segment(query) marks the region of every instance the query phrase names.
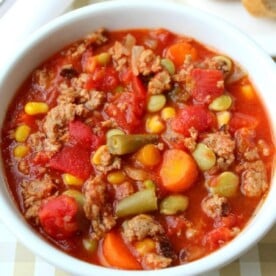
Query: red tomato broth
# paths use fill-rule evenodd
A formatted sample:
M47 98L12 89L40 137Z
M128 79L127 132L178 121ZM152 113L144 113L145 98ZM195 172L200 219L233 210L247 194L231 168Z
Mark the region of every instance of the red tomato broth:
M13 149L18 144L11 135L17 125L23 122L31 127L31 134L41 130L46 115L29 116L24 113L24 105L30 101L42 101L48 104L50 110L58 104L60 93L60 84L72 85L71 78L78 78L83 71L86 56L94 56L107 51L114 45L115 41L124 41L125 36L129 33L136 38L136 45L143 45L146 49L150 43L155 43L154 54L164 57L168 47L180 41L186 41L196 49L198 58L195 62L195 66L214 56L216 52L206 47L193 39L177 35L163 29L157 30L150 30L145 29L110 32L105 33L108 41L102 45L85 44L85 40L68 46L44 62L37 70L46 70L46 82L41 84L37 80L35 73L26 80L19 90L10 105L2 131L2 143L1 147L4 160L9 160L5 164L5 171L14 200L24 215L27 209L24 199L22 181L33 181L37 178L42 180L44 172L51 176L57 193L61 194L71 187L63 183L62 173L72 173L86 181L92 176L99 174L97 165L88 164L89 155L93 156L98 147L105 144L106 140L105 136L110 127L101 125L101 121L112 119L116 121L117 126L128 134L139 133L147 133L145 122L150 113L147 109L147 102L150 96L148 89L149 78L153 77L155 73L151 72L150 76L133 76L130 66L125 70L117 72L113 63L103 66L98 66L93 73L89 73L84 87L89 90L93 89L100 90L108 104L103 103L93 111L89 110L84 120L80 114L67 123L69 138L65 138L56 154L67 148L80 147L86 163L85 170L81 171L82 163L68 162L75 169L69 170L63 168L67 163L60 164L61 157L55 159L55 155L49 155L50 164L45 158L44 167L45 171L41 173L39 164L34 164L33 159L37 152L31 148L28 156L21 159L14 156ZM208 217L201 207L202 200L210 194L206 186L204 173L199 170L199 175L195 184L186 191L179 193L189 198L189 204L187 209L172 215L162 215L157 209L148 214L163 227L174 252L177 257L172 259L171 265L176 265L192 261L207 255L235 237L229 238L231 227L218 226L220 222L215 218ZM246 77L241 80L230 84L224 81L224 89L230 93L234 102L229 110L234 117L236 112L251 116L257 120L258 124L255 128L257 139L264 139L270 147L270 155L261 158L265 164L268 181L271 177L274 149L269 122L264 108L255 90L253 99L249 102L244 103L244 98L240 91L240 87L245 84L251 85L250 80ZM89 219L73 234L69 238L61 239L56 239L48 235L40 224L32 218L28 220L31 226L36 230L48 241L61 250L79 259L99 265L105 265L102 247L105 236L99 237L99 245L97 250L90 252L84 248L82 240L90 235L92 230ZM265 197L267 189L259 196L249 198L238 191L236 195L227 199L230 209L229 214L220 216L222 223L228 223L227 216L234 214L233 226L242 230L251 217L259 203ZM152 168L148 168L138 163L132 155L121 156L123 165L132 165L134 168L144 170L155 183L158 205L167 195L175 195L165 188L159 174L162 162ZM169 99L170 90L162 93L167 97L166 106L173 107L177 112L190 105L198 107L198 102L192 96L184 102L179 102ZM106 193L114 215L116 206L121 199L116 199L115 189L107 180L108 172L103 172L103 180L106 184ZM136 253L134 242L123 241L131 253L140 262L145 257ZM200 133L196 143L209 132L218 131L213 123L208 128L198 129ZM127 176L127 181L131 182L134 192L144 188L141 180L134 180ZM31 164L30 173L24 174L18 167L22 159ZM124 220L132 219L133 215L125 218L117 219L117 223L111 228L121 232ZM173 146L160 133L159 139L165 150ZM86 47L85 52L76 57L71 56L83 42ZM68 65L75 70L68 72L75 76L61 76L61 72ZM237 157L233 164L226 169L236 173L236 165L243 162ZM190 134L188 130L181 131L173 129L179 134L189 139ZM196 229L193 238L187 238L187 228ZM85 193L85 184L72 189ZM125 113L117 107L127 102L127 109ZM114 92L119 85L123 86L124 92ZM169 128L174 119L162 122ZM219 172L206 172L211 178ZM181 146L181 150L190 153L189 148ZM149 267L142 262L144 270ZM204 101L205 107L208 111L208 105ZM99 75L93 75L98 69ZM250 127L245 124L238 127ZM176 72L182 70L180 65ZM48 201L46 196L42 201ZM180 229L181 235L176 235ZM73 157L77 159L77 152ZM43 162L43 155L39 162ZM70 159L71 154L65 157ZM160 111L153 113L159 115ZM129 192L127 187L124 192ZM179 220L179 226L175 221ZM76 103L82 105L81 101ZM225 238L225 241L218 240Z

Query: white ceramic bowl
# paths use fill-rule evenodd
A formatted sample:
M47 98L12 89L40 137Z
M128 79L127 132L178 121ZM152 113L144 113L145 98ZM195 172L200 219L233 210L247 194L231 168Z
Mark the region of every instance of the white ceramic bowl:
M174 32L190 36L215 49L230 56L247 70L265 105L269 116L274 127L274 138L276 117L275 107L276 67L272 60L253 42L236 29L222 21L196 10L180 5L165 2L149 1L143 2L143 0L122 2L118 1L92 5L65 15L45 26L29 38L14 54L11 61L2 70L0 80L1 86L0 121L1 125L8 105L19 86L36 66L64 46L103 26L111 30L120 29L164 27ZM76 275L111 275L115 276L132 275L141 275L150 276L155 275L156 271L136 271L132 272L110 269L85 263L69 256L56 249L33 231L25 221L15 205L6 184L5 176L1 172L0 199L0 208L3 219L8 226L27 247L40 256L57 266ZM199 260L187 264L158 271L158 275L192 275L202 273L226 264L236 258L252 246L269 230L276 220L276 176L274 175L269 193L264 202L244 230L231 242L219 250ZM5 162L1 158L1 163Z

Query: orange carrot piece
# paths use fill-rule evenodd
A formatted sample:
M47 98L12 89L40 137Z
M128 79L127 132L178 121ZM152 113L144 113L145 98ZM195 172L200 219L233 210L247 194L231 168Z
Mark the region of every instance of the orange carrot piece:
M135 258L131 253L120 236L119 234L114 231L110 231L112 232L107 233L104 239L103 244L103 254L105 258L109 265L116 268L132 270L137 270L141 269L141 266Z
M190 43L186 42L179 42L172 45L168 48L166 53L166 57L172 60L176 66L180 66L184 63L186 55L191 55L192 59L192 60L196 60L198 55L197 52L197 51Z
M173 192L181 192L186 190L190 188L194 184L196 180L198 175L198 171L196 163L192 157L187 153L179 149L168 149L164 154L164 156L160 171L160 176L163 184L166 189Z

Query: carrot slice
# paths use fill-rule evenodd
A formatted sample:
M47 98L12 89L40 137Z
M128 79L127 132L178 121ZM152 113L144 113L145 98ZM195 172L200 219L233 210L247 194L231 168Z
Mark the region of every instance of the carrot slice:
M181 192L186 190L190 188L195 182L197 178L198 174L197 166L193 158L187 153L179 149L169 149L164 153L164 157L163 162L161 166L160 172L160 176L164 187L168 190L174 192Z
M192 60L196 60L198 55L197 52L197 51L190 43L186 42L179 42L172 45L168 48L166 53L166 57L172 60L176 66L180 66L184 63L186 55L190 55L192 58Z
M141 266L135 258L131 253L120 236L119 234L114 231L110 231L112 232L107 233L104 239L103 244L103 254L105 258L109 265L116 268L132 270L137 270L141 269Z

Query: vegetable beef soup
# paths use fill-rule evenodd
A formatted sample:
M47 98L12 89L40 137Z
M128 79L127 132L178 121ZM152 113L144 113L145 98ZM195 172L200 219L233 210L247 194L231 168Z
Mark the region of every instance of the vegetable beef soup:
M108 31L101 29L61 50L35 69L19 90L9 107L2 131L2 151L8 183L15 200L25 218L34 229L49 242L68 254L94 264L123 269L158 269L187 263L205 256L225 245L239 234L253 215L258 205L268 192L271 178L274 149L269 121L263 106L246 73L230 58L214 51L191 38L178 35L164 29L147 29L116 31Z

